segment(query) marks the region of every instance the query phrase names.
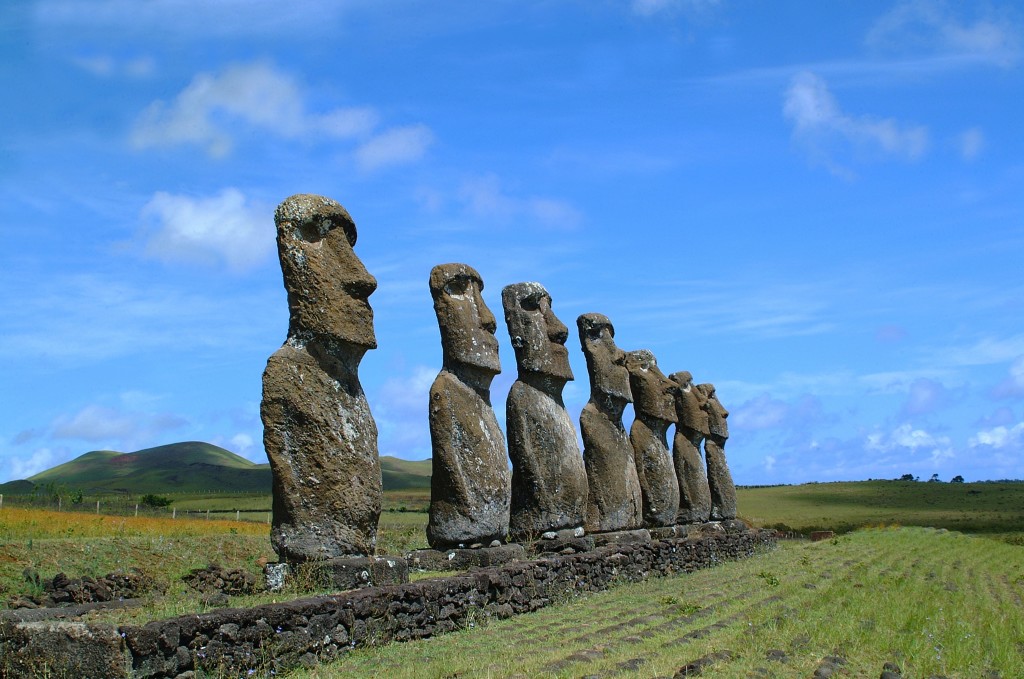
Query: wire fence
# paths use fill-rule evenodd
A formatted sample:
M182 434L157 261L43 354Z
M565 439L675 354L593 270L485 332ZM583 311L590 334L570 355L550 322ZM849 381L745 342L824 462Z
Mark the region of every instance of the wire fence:
M260 507L204 508L177 508L172 501L165 506L155 506L136 499L117 497L87 498L66 498L59 496L21 495L0 495L0 512L5 507L86 513L91 513L114 516L127 516L155 518L252 521L270 523L272 516L272 509Z

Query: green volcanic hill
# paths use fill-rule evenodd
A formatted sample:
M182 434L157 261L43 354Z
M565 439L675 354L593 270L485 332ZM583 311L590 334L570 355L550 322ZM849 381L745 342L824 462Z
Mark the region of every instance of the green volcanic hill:
M272 481L269 464L256 464L225 449L204 442L182 442L127 453L105 450L92 451L29 478L0 485L0 493L19 494L31 493L34 487L51 484L82 491L89 495L112 493L153 494L210 492L219 493L270 493ZM425 490L430 488L431 460L411 461L385 456L380 459L385 490Z

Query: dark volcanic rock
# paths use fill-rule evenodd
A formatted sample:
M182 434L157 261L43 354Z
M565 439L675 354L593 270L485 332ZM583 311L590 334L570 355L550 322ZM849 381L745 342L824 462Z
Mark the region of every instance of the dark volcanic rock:
M705 441L705 452L709 485L712 503L711 520L735 519L737 512L735 486L726 459L724 449L729 435L727 423L728 412L717 399L714 386L710 384L703 384L698 386L706 397L703 407L708 416L709 434Z
M639 527L642 520L641 491L632 448L622 423L622 414L626 404L632 401L628 373L623 365L625 357L614 341L614 329L608 317L595 313L578 316L577 323L583 352L586 359L591 386L591 396L580 416L581 434L584 446L584 459L588 482L588 506L585 526L588 532L627 530Z
M681 387L676 394L676 406L678 421L673 441L673 459L680 490L680 502L677 520L679 524L699 524L708 521L711 515L711 495L700 446L708 431L707 415L701 407L705 396L693 385L692 376L687 370L671 374L670 378Z
M290 313L288 336L283 346L270 357L264 374L261 414L264 425L264 442L273 474L273 507L272 544L282 560L291 562L373 553L382 497L382 480L377 447L377 430L358 377L358 366L365 352L376 347L372 311L367 300L377 285L353 251L357 230L347 211L332 199L310 195L295 195L282 202L275 214L278 248Z
M431 387L429 399L429 420L432 448L431 498L427 534L429 544L437 549L505 539L508 533L511 484L504 439L491 406L489 388L494 376L500 372L495 318L480 295L484 284L478 272L464 264L446 264L433 267L429 282L440 330L443 353L443 367Z
M565 345L569 329L552 313L550 296L541 284L528 282L506 286L502 293L504 313L518 365L518 378L511 388L506 404L509 456L513 466L510 526L512 540L525 540L550 531L582 526L585 518L588 488L586 472L573 425L562 400L562 391L566 382L573 379Z
M676 422L675 394L679 387L661 372L652 353L646 349L626 353L625 366L629 373L630 386L634 402L635 418L630 430L630 438L642 493L643 525L650 527L673 526L676 522L680 496L679 485L667 443L666 433L669 424Z

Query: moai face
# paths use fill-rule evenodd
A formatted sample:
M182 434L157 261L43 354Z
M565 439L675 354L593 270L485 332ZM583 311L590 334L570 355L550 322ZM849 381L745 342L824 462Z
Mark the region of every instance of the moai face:
M577 323L583 352L585 356L590 377L592 396L605 395L628 404L632 401L628 373L624 365L625 353L614 343L614 329L609 319L601 314L589 313L578 316Z
M565 344L569 330L554 314L551 307L551 297L542 285L531 281L507 286L502 290L502 299L506 322L520 372L541 374L564 382L574 380Z
M710 433L707 413L703 410L703 405L706 400L706 396L693 382L691 373L687 371L682 371L671 374L670 379L680 387L676 395L676 405L679 425L705 435Z
M440 329L445 367L466 366L494 375L501 372L496 335L496 320L482 298L483 282L478 272L469 265L454 263L435 266L431 271L429 284Z
M290 327L289 336L301 339L303 335L343 342L363 351L377 347L373 324L373 313L368 301L378 284L353 251L357 233L354 222L344 207L329 198L307 194L300 194L288 198L278 206L274 216L278 234L279 256L286 280L304 280L301 291L289 289Z
M678 385L666 377L658 368L655 357L650 351L644 349L625 353L625 366L628 372L631 391L634 401L634 407L637 412L664 421L672 423L678 421L675 406L676 393L679 389Z
M709 425L709 433L725 441L729 436L727 418L729 413L720 402L717 398L714 385L712 384L702 384L699 387L706 396L706 400L703 405L703 409L707 413Z

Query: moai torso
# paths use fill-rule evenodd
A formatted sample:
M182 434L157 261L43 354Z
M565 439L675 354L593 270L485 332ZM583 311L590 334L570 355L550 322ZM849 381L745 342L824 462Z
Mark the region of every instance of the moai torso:
M648 527L671 526L675 524L679 506L679 485L667 443L666 433L669 425L676 421L675 400L676 385L661 372L653 355L647 349L626 353L625 365L629 373L629 381L634 404L635 418L630 430L630 438L642 494L643 524Z
M288 336L283 346L269 358L263 377L262 419L264 426L264 443L273 474L273 519L270 541L281 559L289 562L373 554L382 497L382 484L377 445L377 430L358 378L358 365L366 350L376 348L372 311L367 300L377 284L354 253L357 229L347 211L335 201L321 196L295 195L282 202L275 214L278 248L290 313Z
M680 502L677 520L679 524L703 523L709 521L711 514L711 495L704 463L701 456L700 445L708 433L708 418L702 407L704 396L693 384L691 374L686 371L671 374L670 379L679 385L676 397L677 423L673 443L673 459L680 490Z
M724 447L729 435L727 423L728 412L717 399L714 386L710 384L703 384L698 387L707 398L702 407L708 416L709 433L705 441L705 453L711 500L711 520L728 520L735 519L737 515L736 494L735 486L725 456Z
M432 448L431 498L427 534L429 544L437 549L503 540L507 537L509 523L510 482L504 438L491 407L489 389L493 377L500 372L497 341L495 337L496 321L481 297L483 285L480 275L472 268L462 263L435 266L430 275L430 287L439 324L443 353L443 367L431 387L429 399L429 420Z
M513 466L510 520L510 531L513 539L520 540L538 536L544 532L584 526L588 489L586 472L573 425L562 400L562 391L566 382L573 379L565 346L568 330L551 310L551 297L539 283L520 283L505 287L502 296L505 317L517 361L519 376L510 391L506 405L509 456Z
M589 532L599 532L636 529L641 525L641 491L632 448L622 423L622 414L626 404L631 401L628 374L623 365L624 354L614 343L614 329L608 318L600 314L583 314L577 320L582 348L586 358L591 385L591 397L580 415L581 434L584 446L584 460L589 489L585 529Z

